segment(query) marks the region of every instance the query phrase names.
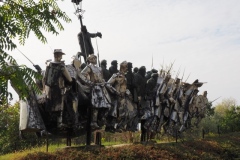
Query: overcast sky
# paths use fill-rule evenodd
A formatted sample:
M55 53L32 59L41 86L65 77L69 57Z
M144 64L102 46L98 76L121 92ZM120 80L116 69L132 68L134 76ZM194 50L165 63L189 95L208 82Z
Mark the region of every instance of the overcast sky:
M152 58L154 68L159 69L161 64L168 65L175 60L173 68L175 72L181 67L180 79L185 67L185 74L183 80L185 81L188 75L190 74L188 81L190 83L197 79L202 82L208 82L199 89L201 93L206 90L208 91L208 97L210 101L221 96L214 104L218 103L227 98L233 98L237 100L238 105L240 101L239 93L240 89L240 52L240 0L130 0L126 1L118 0L83 0L82 8L85 10L83 22L87 27L89 32L94 33L98 31L102 33L103 37L97 39L100 57L100 60L106 59L109 67L112 60L118 60L119 63L125 60L132 62L134 67L146 66L147 70L151 70ZM62 49L67 54L62 58L69 64L72 56L80 50L77 38L80 28L80 23L77 17L74 13L75 11L73 4L70 1L66 0L59 3L61 9L65 11L72 20L69 24L63 23L65 30L58 36L47 34L48 44L43 44L36 39L32 33L25 46L17 47L32 60L35 64L39 64L44 70L44 64L47 59L53 59L53 54L52 49ZM32 66L17 50L11 54L17 59L19 64L25 64L30 67ZM92 38L92 43L97 54L96 40Z

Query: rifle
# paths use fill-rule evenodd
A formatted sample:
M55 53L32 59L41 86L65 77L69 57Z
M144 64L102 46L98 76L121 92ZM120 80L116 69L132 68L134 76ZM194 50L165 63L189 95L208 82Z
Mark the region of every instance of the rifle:
M17 47L16 49L30 62L31 63L32 63L35 68L38 72L39 73L41 73L42 70L40 66L39 65L35 65L24 53L23 55L23 51L22 53Z
M221 96L217 97L219 98L214 99L214 100L207 103L205 105L211 104L215 101L219 99ZM204 106L204 108L205 108L205 107Z

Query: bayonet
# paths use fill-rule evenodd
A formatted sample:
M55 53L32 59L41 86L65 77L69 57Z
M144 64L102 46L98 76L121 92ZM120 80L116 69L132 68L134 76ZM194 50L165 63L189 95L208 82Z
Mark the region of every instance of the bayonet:
M207 103L205 105L211 104L215 101L219 99L221 96L217 97L219 98L214 99L214 100ZM206 108L208 106L205 106L202 108Z
M219 97L208 103L212 103L220 98L222 96L219 96Z
M167 73L167 76L169 74L175 62L175 59L174 61L171 65Z
M191 73L190 72L186 80L185 79L185 84L188 79Z

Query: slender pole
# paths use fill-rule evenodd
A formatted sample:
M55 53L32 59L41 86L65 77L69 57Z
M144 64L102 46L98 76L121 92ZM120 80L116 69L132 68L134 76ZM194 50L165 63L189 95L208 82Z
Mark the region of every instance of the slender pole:
M46 144L46 152L48 152L48 148L49 144L48 134L47 133Z
M91 129L91 125L90 127L92 115L91 112L92 114L92 110L89 106L88 111L88 116L86 129L87 133L86 138L86 145L90 145L91 143L91 132L92 134Z
M178 137L178 130L176 128L175 135L176 139L176 143L177 143Z

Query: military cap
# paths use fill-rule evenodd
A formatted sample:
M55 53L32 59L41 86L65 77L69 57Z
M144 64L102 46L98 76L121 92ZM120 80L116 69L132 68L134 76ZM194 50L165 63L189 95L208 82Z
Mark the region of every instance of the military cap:
M61 51L63 50L61 49L54 49L54 54L61 53L63 55L65 55L65 53Z

